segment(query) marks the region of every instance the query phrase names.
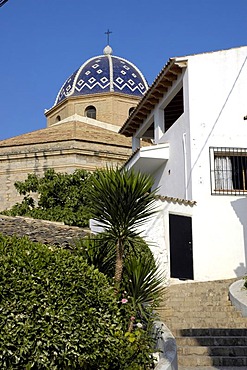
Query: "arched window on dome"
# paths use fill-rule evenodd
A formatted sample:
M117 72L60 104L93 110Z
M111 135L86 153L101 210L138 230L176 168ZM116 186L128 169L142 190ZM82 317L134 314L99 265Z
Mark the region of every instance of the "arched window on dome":
M87 108L86 106L85 112L85 116L93 119L96 119L96 108L93 106L88 106Z
M134 111L135 107L131 107L129 110L129 117L133 111Z
M61 121L61 116L59 114L56 118L56 123L60 121Z

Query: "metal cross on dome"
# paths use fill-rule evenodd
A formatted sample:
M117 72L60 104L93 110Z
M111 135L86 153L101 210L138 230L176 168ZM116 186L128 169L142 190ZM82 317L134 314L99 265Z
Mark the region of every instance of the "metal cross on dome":
M110 34L113 32L108 29L107 32L104 33L107 35L107 45L109 45L109 42Z

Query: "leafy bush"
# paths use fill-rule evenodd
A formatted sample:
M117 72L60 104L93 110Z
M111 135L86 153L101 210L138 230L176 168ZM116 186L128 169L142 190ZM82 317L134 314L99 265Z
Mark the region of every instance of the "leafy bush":
M83 227L88 226L88 222L91 216L91 204L88 195L92 176L97 176L97 173L93 174L84 170L76 170L73 174L61 173L57 173L52 169L48 169L42 178L34 174L29 174L27 179L24 182L16 181L15 186L20 195L24 195L23 201L14 205L12 209L4 212L6 215L16 216L16 215L62 222L69 225L74 225ZM34 200L38 197L38 203Z
M21 195L25 195L23 202L14 206L8 214L21 215L64 222L71 225L85 226L91 214L105 226L106 232L93 238L81 239L72 250L66 251L28 243L27 239L13 239L13 247L10 240L2 237L2 266L0 272L2 287L0 291L0 340L3 344L0 354L3 369L24 369L143 370L152 368L152 350L153 340L150 333L153 321L153 311L157 304L162 288L163 278L159 274L151 252L145 242L140 238L137 226L143 224L155 211L155 190L150 192L153 182L151 177L130 171L117 169L107 169L92 174L82 171L75 171L73 175L55 173L54 170L48 170L43 178L39 178L35 175L28 175L28 180L14 184ZM38 203L34 200L32 192L38 194Z
M131 245L126 244L125 257L124 255L123 277L119 291L119 300L127 300L126 305L121 308L123 317L127 317L128 321L130 316L134 316L136 321L140 320L146 327L149 323L151 326L154 319L154 310L158 305L161 298L164 292L164 279L163 275L155 261L152 253L144 240L138 236L133 239ZM83 255L89 265L93 266L108 276L113 281L116 260L115 249L115 245L109 237L108 239L108 233L102 233L92 236L78 239L75 245L79 254ZM131 315L127 312L123 313L126 308L131 311Z
M123 303L118 301L115 292L105 276L92 266L88 266L83 256L79 254L77 250L73 251L64 250L45 246L38 243L31 243L27 238L5 237L0 234L0 369L78 369L89 370L102 369L121 370L150 369L151 363L152 342L147 332L140 327L131 333L127 332L126 323L122 316ZM132 314L126 305L124 312L127 318Z

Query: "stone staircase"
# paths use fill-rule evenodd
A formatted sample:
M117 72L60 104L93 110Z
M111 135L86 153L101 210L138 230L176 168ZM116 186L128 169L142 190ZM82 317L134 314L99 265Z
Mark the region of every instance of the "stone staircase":
M198 282L183 282L171 284L167 290L164 303L161 307L160 312L161 320L164 321L175 337L177 345L179 369L184 370L195 368L200 369L211 369L216 368L222 369L226 367L229 369L247 369L247 318L243 318L241 314L232 306L228 296L228 291L230 284L237 279L228 280L196 283Z

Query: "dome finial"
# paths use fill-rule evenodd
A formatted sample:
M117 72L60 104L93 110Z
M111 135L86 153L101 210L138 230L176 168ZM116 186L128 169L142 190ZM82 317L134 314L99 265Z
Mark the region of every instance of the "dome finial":
M105 56L106 55L112 55L113 51L111 47L108 45L104 48L103 52Z

